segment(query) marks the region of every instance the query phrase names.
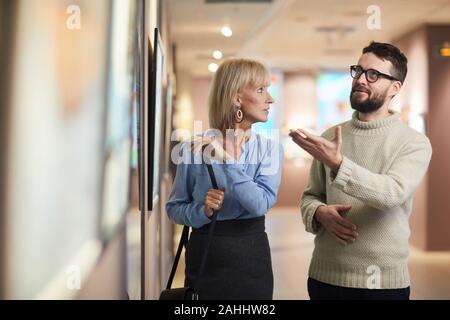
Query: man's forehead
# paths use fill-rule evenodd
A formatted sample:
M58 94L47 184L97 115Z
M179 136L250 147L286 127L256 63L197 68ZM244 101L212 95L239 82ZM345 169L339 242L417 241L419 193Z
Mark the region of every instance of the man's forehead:
M390 72L392 65L390 61L381 59L374 54L370 52L362 55L358 61L358 65L360 65L363 69L367 70L368 69L374 69L380 71L380 72L390 74Z

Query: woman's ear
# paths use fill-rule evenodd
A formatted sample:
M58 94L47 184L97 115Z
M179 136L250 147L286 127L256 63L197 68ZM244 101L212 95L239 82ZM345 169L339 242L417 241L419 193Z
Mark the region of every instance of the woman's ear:
M238 93L233 100L234 105L238 107L239 107L243 106L241 104L241 99Z

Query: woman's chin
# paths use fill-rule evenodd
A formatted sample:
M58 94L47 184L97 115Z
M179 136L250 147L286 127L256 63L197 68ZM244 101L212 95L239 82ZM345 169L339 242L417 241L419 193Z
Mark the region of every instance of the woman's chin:
M255 117L254 117L252 121L249 121L253 124L260 123L264 123L268 121L268 115L261 115L263 116Z
M268 114L266 115L261 116L260 120L258 121L261 122L267 122L268 120Z

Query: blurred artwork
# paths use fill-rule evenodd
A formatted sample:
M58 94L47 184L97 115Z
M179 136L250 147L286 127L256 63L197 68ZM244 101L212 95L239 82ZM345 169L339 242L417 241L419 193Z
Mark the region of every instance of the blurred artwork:
M103 206L101 224L102 237L104 241L109 241L130 206L130 193L131 171L132 165L136 165L136 150L132 152L133 142L132 137L137 135L136 119L137 103L136 83L134 82L135 36L136 14L134 1L128 0L112 1L112 11L110 45L110 59L108 83L108 97L106 115L107 121L105 147L105 160L103 194Z
M423 134L426 134L426 115L425 113L421 113L413 112L409 106L403 106L401 109L400 114L400 118L403 123L409 126L415 130Z
M52 1L42 4L42 1L30 0L30 4L35 2L37 6L36 12L38 16L42 18L39 23L41 31L45 28L49 32L41 32L42 41L45 42L55 38L55 42L51 45L52 51L51 56L54 62L53 66L56 73L57 81L57 85L60 91L62 104L65 115L69 117L72 114L80 111L79 109L83 102L79 99L89 94L89 90L97 83L104 80L104 74L99 72L106 63L103 57L92 53L95 52L100 52L105 44L104 41L99 41L100 38L105 39L104 30L97 20L103 16L98 10L86 6L91 2L85 0L77 1L80 18L80 29L71 29L67 27L67 22L74 12L69 10L74 1L67 0ZM86 8L86 10L81 10L81 8ZM47 70L49 73L53 70Z
M99 225L101 206L104 157L103 151L105 128L104 124L108 50L110 0L84 1L75 2L81 7L81 28L72 30L67 27L66 22L69 16L66 10L74 1L52 1L28 0L18 2L17 25L12 87L10 128L8 157L11 164L9 171L7 205L4 230L6 251L4 277L7 288L6 297L12 299L55 298L62 299L71 297L77 293L66 286L66 271L77 265L82 272L80 278L81 285L100 252Z
M317 82L318 112L318 119L317 130L320 135L322 133L327 129L337 124L351 119L353 111L350 105L349 97L351 90L351 79L347 72L334 72L321 72L318 77Z

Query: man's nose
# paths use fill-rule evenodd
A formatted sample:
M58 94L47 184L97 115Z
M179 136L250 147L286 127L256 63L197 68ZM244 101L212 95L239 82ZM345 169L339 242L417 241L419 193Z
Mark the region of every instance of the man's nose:
M354 84L367 86L368 84L367 80L364 73L362 73L359 77L358 79L354 79Z

